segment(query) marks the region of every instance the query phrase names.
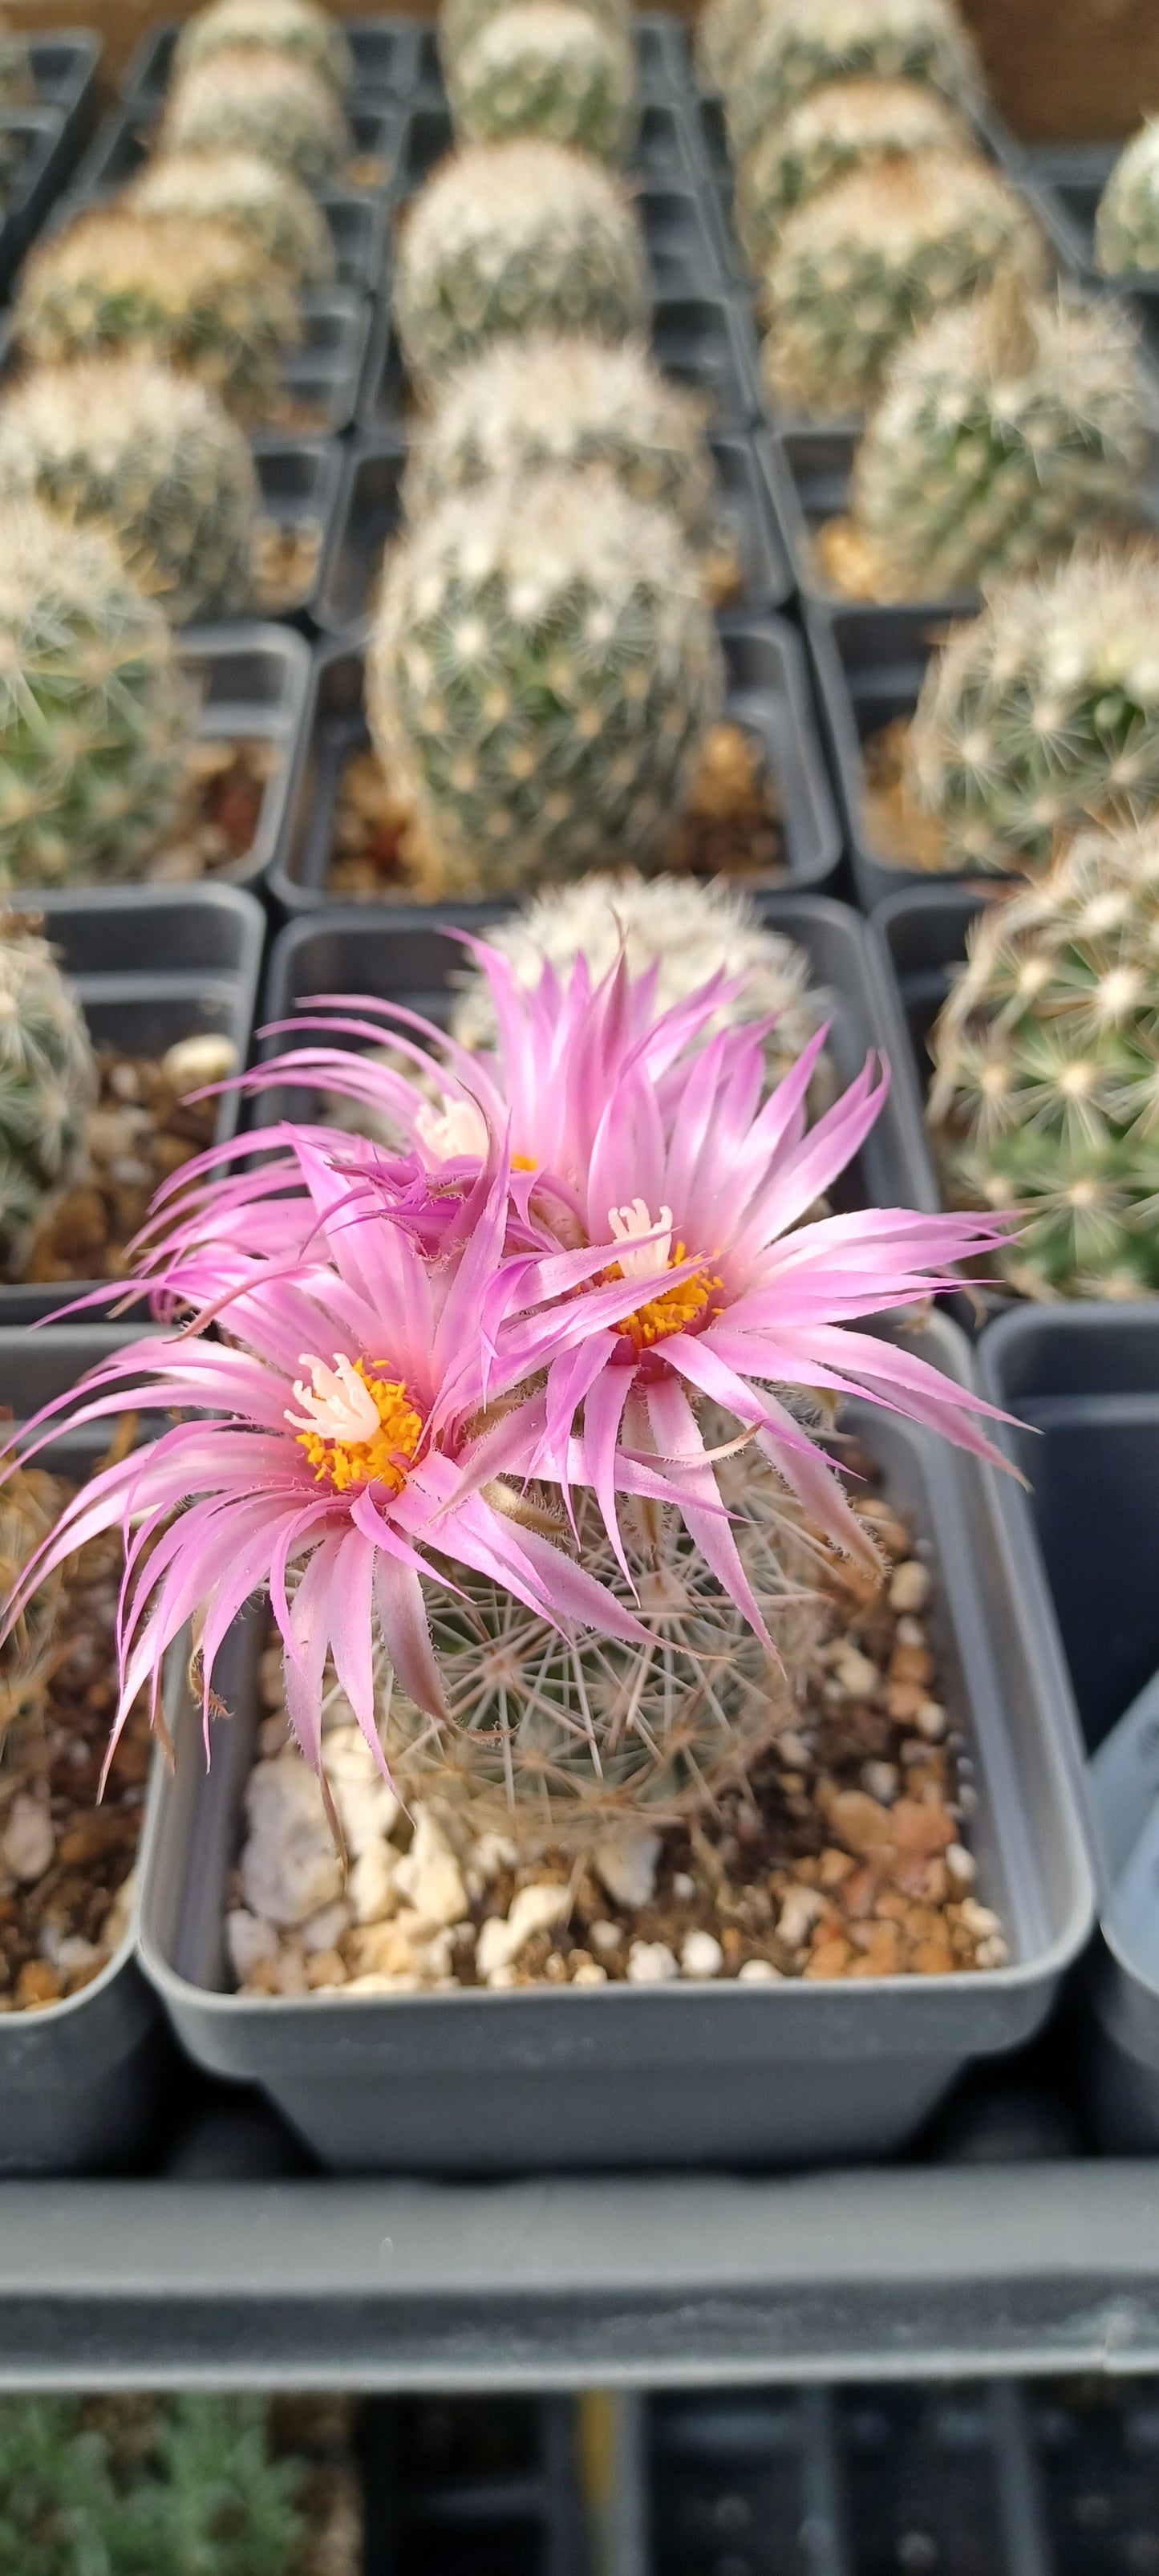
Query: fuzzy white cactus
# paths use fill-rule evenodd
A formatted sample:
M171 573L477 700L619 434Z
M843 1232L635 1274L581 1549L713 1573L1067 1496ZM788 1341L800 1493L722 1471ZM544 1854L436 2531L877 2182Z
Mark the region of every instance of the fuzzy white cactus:
M739 237L750 265L759 273L774 247L781 228L794 209L855 169L928 151L971 152L970 132L958 112L928 84L864 77L833 82L808 94L783 121L773 124L758 139L736 169L735 214Z
M292 55L239 46L215 53L193 65L172 87L158 140L159 153L237 150L254 153L298 177L308 187L329 183L352 151L352 137L342 108L328 82Z
M178 79L195 66L221 52L242 47L284 54L322 76L339 95L351 88L354 77L353 59L341 22L315 0L210 0L210 5L197 11L180 27L173 53L173 77Z
M295 290L326 283L334 276L335 258L332 236L323 211L300 180L252 152L201 151L169 154L151 162L126 194L126 202L146 217L176 217L195 226L209 221L237 232L288 278Z
M518 0L491 20L454 59L448 74L448 90L456 133L462 141L479 143L532 134L587 150L612 163L625 158L636 127L634 56L625 33L605 25L573 0Z

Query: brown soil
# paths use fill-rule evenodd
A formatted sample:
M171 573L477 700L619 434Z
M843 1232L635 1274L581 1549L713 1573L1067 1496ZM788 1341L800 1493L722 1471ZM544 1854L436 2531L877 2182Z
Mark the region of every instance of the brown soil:
M212 1142L218 1110L217 1100L183 1103L187 1080L176 1082L166 1074L163 1061L126 1055L110 1047L98 1051L99 1099L87 1135L91 1175L66 1193L38 1229L22 1279L29 1284L117 1278L127 1274L126 1248L143 1223L152 1195L162 1180Z
M867 736L862 744L862 799L866 838L883 861L895 867L930 873L943 873L954 864L947 856L943 832L936 819L915 810L906 793L904 777L904 755L910 720L900 716L878 731Z
M812 534L811 546L822 584L840 596L858 601L891 603L911 596L904 583L893 578L880 546L851 517L841 516L822 523Z
M381 157L367 153L355 156L344 166L340 184L350 189L367 192L377 192L386 187L392 175L391 165Z
M258 613L272 617L299 609L309 597L316 581L323 540L322 524L313 520L282 522L271 516L264 516L258 521L253 552L253 604Z
M283 755L280 747L264 737L197 741L190 756L193 809L187 831L158 854L146 871L149 882L174 883L194 882L237 865L252 849L267 785Z

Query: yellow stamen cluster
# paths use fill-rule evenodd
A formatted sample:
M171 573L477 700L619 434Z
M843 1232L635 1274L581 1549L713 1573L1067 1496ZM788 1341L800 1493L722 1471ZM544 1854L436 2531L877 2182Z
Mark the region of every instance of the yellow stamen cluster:
M700 1271L690 1279L662 1292L644 1303L611 1329L632 1339L638 1354L700 1320L714 1293L723 1286L722 1278ZM669 1269L679 1267L687 1257L685 1246L681 1242L675 1246L669 1265ZM609 1280L625 1275L618 1266L606 1275Z
M417 1452L423 1429L421 1417L414 1409L403 1382L374 1377L362 1359L354 1361L355 1370L368 1389L378 1413L381 1429L367 1441L350 1443L329 1439L314 1430L296 1435L319 1482L329 1482L339 1494L373 1481L382 1484L393 1494L401 1491L406 1482L407 1470Z

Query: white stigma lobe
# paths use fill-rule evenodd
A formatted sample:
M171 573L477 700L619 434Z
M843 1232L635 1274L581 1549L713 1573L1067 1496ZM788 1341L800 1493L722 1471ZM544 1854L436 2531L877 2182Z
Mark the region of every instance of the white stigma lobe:
M362 1444L374 1437L381 1426L378 1410L371 1392L346 1355L336 1355L333 1367L311 1355L300 1355L300 1366L311 1371L312 1387L301 1380L294 1381L293 1394L304 1411L297 1415L287 1408L284 1418L292 1427L341 1444Z
M658 1218L653 1219L644 1200L638 1197L630 1205L609 1209L608 1220L611 1231L619 1247L619 1266L625 1278L651 1279L668 1269L671 1251L672 1210L667 1206L661 1206ZM643 1237L654 1234L657 1226L667 1229L633 1251L626 1248Z

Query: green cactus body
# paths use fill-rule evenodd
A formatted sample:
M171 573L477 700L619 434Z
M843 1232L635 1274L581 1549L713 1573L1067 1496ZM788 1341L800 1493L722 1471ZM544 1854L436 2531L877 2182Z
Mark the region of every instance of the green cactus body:
M1089 1297L1128 1299L1159 1293L1159 1241L1155 1213L1159 1189L1159 832L1153 822L1135 833L1082 833L1052 874L984 911L970 934L968 957L937 1024L931 1046L936 1067L928 1118L948 1189L958 1204L1019 1209L1023 1231L1000 1262L1009 1285L1034 1298Z
M324 213L300 181L255 154L242 152L172 154L151 163L127 195L127 203L145 218L174 217L198 224L207 221L236 231L265 259L284 272L294 291L331 281L335 270L334 244Z
M0 2576L155 2576L283 2576L305 2564L306 2524L294 2501L302 2464L271 2457L265 2400L234 2395L88 2399L44 2396L7 2399L0 2406Z
M83 1153L88 1112L97 1097L93 1054L79 1001L58 970L49 946L24 919L16 916L0 921L0 1259L8 1268L19 1264L32 1227L52 1196L76 1175ZM18 1476L0 1494L0 1567L10 1577L5 1592L32 1551L31 1540L21 1553L12 1517L22 1484L37 1489L41 1480ZM4 1650L0 1650L0 1676L4 1671Z
M345 115L331 88L309 65L287 54L239 46L216 53L191 67L171 90L158 141L158 153L242 151L265 158L309 187L327 185L350 156L353 144Z
M1107 275L1159 271L1159 118L1148 118L1117 160L1106 185L1095 217L1095 264Z
M736 172L735 215L738 234L750 265L760 273L774 248L781 228L793 209L854 170L873 163L931 151L969 153L970 135L959 114L933 89L920 83L867 78L834 82L808 95L784 120L759 137Z
M453 79L455 67L462 55L495 20L513 5L513 0L443 0L438 15L437 33L441 64L449 87ZM614 34L630 37L632 24L631 0L574 0L595 22Z
M394 311L407 364L416 385L430 393L439 380L496 339L550 331L582 333L613 343L647 327L650 307L643 246L636 218L623 188L589 156L546 141L522 140L465 149L435 175L413 204L401 233L396 266Z
M355 67L341 22L311 0L211 0L211 4L187 19L179 31L173 54L173 78L180 79L191 69L223 51L247 48L284 54L322 77L338 95L351 89Z
M59 1568L40 1585L0 1649L0 1751L10 1727L19 1722L34 1726L43 1718L53 1668L56 1624L64 1587L63 1568ZM0 1497L0 1569L7 1599L59 1516L67 1490L43 1470L10 1467ZM51 1183L41 1183L28 1170L22 1138L17 1135L10 1167L6 1132L0 1127L0 1223L7 1260L13 1260L26 1234L29 1220L51 1193ZM0 1063L0 1117L9 1094L7 1063ZM42 1067L36 1066L35 1079L47 1082ZM0 929L0 977L4 935Z
M1045 565L1079 536L1127 510L1143 487L1154 411L1132 326L1112 300L1032 298L1011 278L992 296L942 314L896 352L856 457L851 488L851 513L882 561L884 595L936 597L991 583Z
M84 215L35 251L24 267L15 318L16 336L30 359L46 365L102 353L143 354L194 376L217 392L236 418L251 424L267 416L276 401L286 349L301 334L295 299L283 274L263 261L252 245L222 225L192 225L178 216L147 218L115 210Z
M720 709L723 685L719 646L692 559L669 515L635 502L608 476L594 472L503 484L451 498L397 549L388 568L367 667L367 712L375 745L444 856L449 887L486 893L520 889L533 879L573 876L605 854L644 858L659 847L679 808L705 727Z
M456 135L470 143L496 142L514 136L535 135L586 150L611 163L624 159L635 133L635 70L631 45L623 32L603 25L584 8L556 0L522 0L498 14L455 59L447 80Z
M623 342L616 348L578 337L545 336L524 342L500 341L452 377L410 455L404 487L404 507L413 525L448 496L500 478L527 476L552 468L606 467L634 498L672 510L693 544L709 540L715 521L715 479L705 436L703 408L696 396L665 381L639 343Z
M784 225L764 274L763 303L768 332L761 357L768 388L780 409L822 419L856 415L875 399L888 361L900 342L946 305L963 301L1010 269L1036 283L1045 271L1044 243L1022 199L997 173L978 160L928 153L855 171L797 209Z
M10 504L0 517L0 882L6 885L101 882L139 877L147 860L180 813L187 786L188 756L197 711L162 611L136 589L104 531L67 527L33 504Z
M784 121L807 95L830 82L868 76L884 80L926 83L956 104L969 106L980 96L980 79L971 39L949 0L812 0L807 11L784 6L767 9L752 40L745 45L735 75L726 89L727 118L732 155L739 164L771 126Z
M947 868L1039 872L1049 865L1057 835L1090 818L1141 821L1159 802L1159 561L1142 553L1132 558L1080 554L1051 574L999 591L978 618L955 631L928 669L906 744L905 785L912 804L937 819Z
M193 379L176 376L144 357L80 360L71 368L35 370L16 386L0 413L0 501L35 499L69 525L101 524L114 539L129 574L175 624L235 614L248 599L258 503L257 479L248 441L214 395Z

